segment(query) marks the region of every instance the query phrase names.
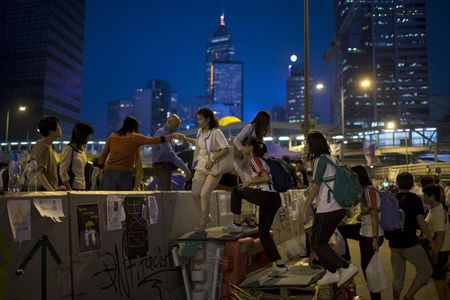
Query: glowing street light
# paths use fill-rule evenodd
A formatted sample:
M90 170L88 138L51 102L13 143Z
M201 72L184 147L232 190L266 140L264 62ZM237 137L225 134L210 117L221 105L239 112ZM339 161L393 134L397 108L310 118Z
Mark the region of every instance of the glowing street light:
M295 63L298 59L298 57L294 54L290 56L290 58L291 62Z
M395 123L394 121L391 121L387 122L387 126L386 124L387 129L395 129L396 125L395 127Z
M8 141L9 133L10 115L10 110L8 109L6 113L6 118L5 135L5 143L9 142ZM19 106L18 109L18 111L22 112L26 111L27 107L25 106Z
M325 87L323 83L319 83L317 84L316 85L316 89L320 91L321 90Z
M369 79L365 79L360 82L360 87L364 89L366 89L370 88L372 83L371 82Z

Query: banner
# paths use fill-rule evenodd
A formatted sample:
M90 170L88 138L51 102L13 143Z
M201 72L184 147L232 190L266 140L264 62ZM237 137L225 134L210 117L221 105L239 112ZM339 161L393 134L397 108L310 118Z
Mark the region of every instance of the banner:
M31 240L31 227L30 204L30 200L9 200L7 204L8 215L14 241L22 242Z
M53 220L54 223L59 222L57 223L63 222L59 219L62 217L65 217L62 206L62 199L55 198L53 199L34 199L33 203L35 207L39 213L42 217L47 217Z

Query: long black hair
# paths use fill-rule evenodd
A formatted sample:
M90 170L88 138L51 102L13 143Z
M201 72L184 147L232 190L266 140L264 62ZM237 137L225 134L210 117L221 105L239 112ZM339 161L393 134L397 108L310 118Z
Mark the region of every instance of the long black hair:
M139 130L139 123L137 119L131 116L127 116L124 120L122 127L116 133L121 136L125 135L128 133L138 132Z
M201 108L201 109L197 111L197 115L200 115L208 121L208 125L209 129L218 128L219 126L218 120L216 118L213 111L207 108Z
M80 150L88 141L89 136L94 133L94 128L89 124L83 122L80 122L76 123L72 131L72 134L70 143L75 144Z
M264 136L268 135L270 132L270 123L271 119L270 114L266 111L259 111L255 117L251 122L251 124L254 124L255 128L255 134L257 138L261 141L262 141Z
M361 187L372 186L372 183L369 176L367 171L363 166L359 165L355 166L350 169L355 172L358 176Z
M323 154L327 154L330 155L331 151L326 139L323 135L323 134L318 131L311 131L307 136L306 140L308 147L308 149L307 160L310 161L318 157Z
M254 156L260 157L260 158L264 156L267 152L267 148L265 144L257 138L253 136L249 136L245 138L244 138L242 142L242 145L245 146L252 146L253 148L253 152Z

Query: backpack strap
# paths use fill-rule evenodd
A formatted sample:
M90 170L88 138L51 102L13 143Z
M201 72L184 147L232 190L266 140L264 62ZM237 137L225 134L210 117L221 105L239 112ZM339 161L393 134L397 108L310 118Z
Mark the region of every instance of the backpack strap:
M335 196L334 195L334 190L330 187L328 183L331 182L335 181L335 176L329 176L331 177L323 178L322 181L326 186L328 189L327 198L327 202L330 203L331 195ZM319 158L320 160L320 157L324 157L326 159L327 163L331 165L336 168L337 168L337 164L335 163L324 154L321 154Z

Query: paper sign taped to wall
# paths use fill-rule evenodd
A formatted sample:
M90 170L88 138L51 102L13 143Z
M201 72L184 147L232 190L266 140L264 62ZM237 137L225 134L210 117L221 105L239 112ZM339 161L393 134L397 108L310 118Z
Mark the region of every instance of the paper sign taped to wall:
M107 198L107 230L110 231L121 230L122 228L122 222L124 222L126 217L125 212L123 206L123 196L115 195L108 195Z
M31 227L30 204L30 200L10 200L7 204L8 215L14 241L22 242L31 240Z
M156 198L153 196L148 196L147 201L148 199L148 206L149 220L150 224L156 224L158 220L159 209Z
M62 206L62 199L58 198L55 198L51 199L34 199L33 203L35 207L39 213L42 217L47 217L51 219L56 223L57 221L58 223L63 222L59 219L62 217L65 217Z

